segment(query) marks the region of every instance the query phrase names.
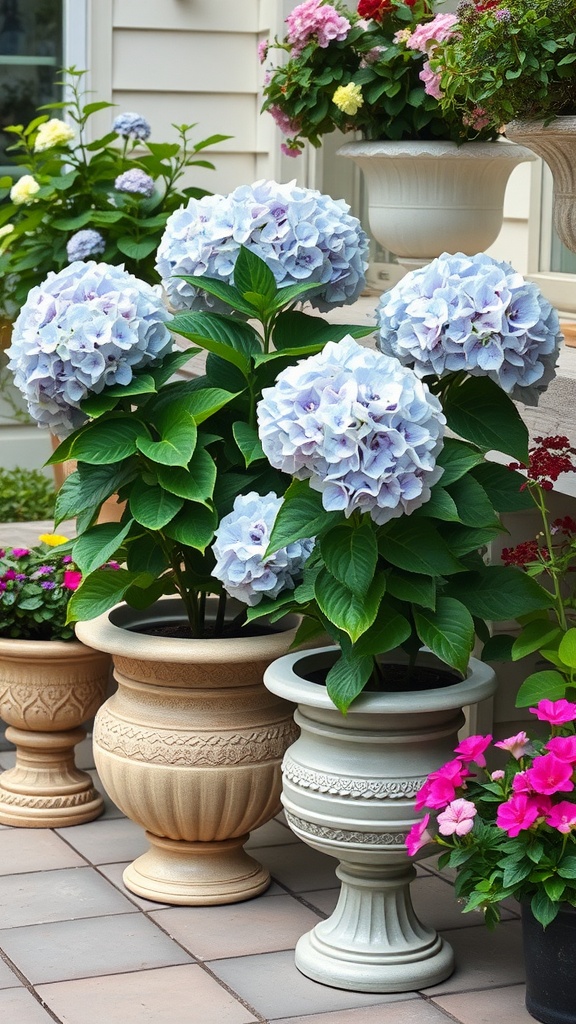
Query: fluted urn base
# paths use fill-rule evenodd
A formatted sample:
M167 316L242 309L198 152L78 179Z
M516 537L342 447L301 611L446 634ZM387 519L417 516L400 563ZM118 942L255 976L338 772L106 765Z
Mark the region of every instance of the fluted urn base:
M414 869L374 864L354 864L342 860L336 872L342 883L337 906L331 916L300 938L296 946L295 963L300 971L313 980L335 987L364 992L394 992L420 989L437 984L449 977L455 968L453 950L435 931L424 926L415 914L410 895L410 884L415 875Z
M85 729L80 728L57 732L36 733L10 726L6 731L6 738L17 746L16 765L0 775L0 823L13 826L54 828L80 824L94 819L104 810L103 796L95 789L90 774L75 767L74 748L86 735Z
M243 901L258 895L269 887L271 880L268 870L246 853L242 846L248 838L248 834L218 842L193 842L175 841L145 832L151 848L126 868L123 875L124 884L131 891L150 900L180 905L208 905L225 904Z

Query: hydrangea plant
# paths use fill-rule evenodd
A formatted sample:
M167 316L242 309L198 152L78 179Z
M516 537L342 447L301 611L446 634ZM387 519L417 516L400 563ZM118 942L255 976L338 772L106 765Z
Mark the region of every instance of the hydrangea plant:
M14 137L11 154L22 175L15 180L8 176L0 177L0 231L3 237L0 252L0 312L13 319L31 288L41 283L49 271L57 271L75 260L101 256L108 263L125 265L128 270L149 283L158 283L153 260L169 214L192 196L204 196L205 189L181 184L188 167L214 167L201 155L204 149L215 146L229 136L213 135L193 144L192 135L195 125L174 125L178 141L167 143L150 142L151 126L138 112L118 113L105 136L89 140L90 120L98 112L114 106L106 101L86 102L83 87L84 72L69 68L62 72L60 84L68 89L69 100L48 105L50 112L62 113L64 119L48 115L42 107L28 126L14 125L3 128Z
M400 360L392 344L387 352L369 351L346 338L280 372L273 387L265 389L257 409L261 444L272 465L293 476L274 526L268 552L313 533L317 543L304 567L301 587L272 601L264 599L247 613L250 620L299 610L306 618L306 636L328 634L340 651L325 680L331 699L344 711L365 687L387 689L386 666L379 663L379 655L401 646L413 665L423 644L445 664L465 675L474 644L491 641L487 623L526 615L547 617L552 595L516 565L485 564L482 548L503 530L500 514L532 507L532 498L518 469L528 458L528 432L508 391L513 389L505 375L492 373L491 359L484 367L475 346L465 344L472 322L492 319L492 334L505 323L509 301L518 312L514 360L516 394L532 394L535 382L532 334L551 362L539 367L541 387L550 379L560 339L556 315L542 295L528 291L525 306L508 293L524 297L523 280L510 271L508 283L501 267L481 255L467 259L445 255L438 264L453 267L448 279L433 264L420 273L428 286L405 303L403 295L415 286L405 279L381 300L387 308L398 309L398 334L405 332L411 351ZM486 458L492 450L507 454L523 450L515 471ZM416 362L412 351L423 354L431 330L434 362ZM495 294L496 284L504 284L502 297ZM458 353L456 368L449 360Z
M317 286L307 292L307 300L319 310L326 311L334 306L354 302L364 286L368 239L358 219L349 214L349 206L317 191L297 186L294 182L283 184L262 180L250 185L240 186L226 196L216 195L190 200L187 205L171 215L159 246L156 266L172 307L176 310L206 308L207 296L202 290L202 279L206 276L231 284L235 282L235 264L242 246L259 256L273 273L276 284L281 287L307 282ZM215 302L213 291L208 302L214 308L222 310Z
M545 927L555 918L563 902L576 906L576 810L574 774L576 763L576 704L563 698L555 701L544 698L529 710L546 729L533 739L523 730L492 745L492 735L467 737L456 749L454 758L430 774L416 798L416 809L427 811L407 836L407 849L412 856L434 843L441 847L440 867L449 866L456 870L455 894L464 903L463 912L482 909L487 926L492 927L500 920L500 902L512 898L529 902L534 917ZM487 768L487 754L496 764L499 750L508 756L502 767Z

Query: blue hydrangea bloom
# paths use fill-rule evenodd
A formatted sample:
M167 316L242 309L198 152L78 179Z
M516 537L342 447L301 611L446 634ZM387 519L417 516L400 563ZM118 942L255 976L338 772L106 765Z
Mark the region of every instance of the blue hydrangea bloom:
M154 179L144 171L138 168L132 168L118 175L115 181L114 186L116 190L127 193L140 194L148 197L152 195L154 191Z
M273 387L264 389L257 407L259 434L264 452L273 466L298 479L309 479L311 488L321 492L323 507L328 511L342 510L347 518L356 510L367 512L378 525L413 511L430 498L430 489L444 471L435 463L443 444L445 420L439 400L411 370L401 366L398 360L361 346L349 336L337 343L329 342L321 352L281 371Z
M280 287L306 282L318 282L318 289L309 300L319 310L354 302L364 287L368 239L357 218L349 214L349 206L317 191L300 187L293 182L285 184L262 180L250 185L240 186L227 196L213 195L191 200L168 218L166 229L158 249L156 266L173 308L177 310L207 307L219 308L218 303L201 292L201 279L203 275L234 284L234 268L241 244L265 260ZM178 274L199 277L198 288L178 279Z
M126 112L117 116L113 123L113 131L125 138L131 138L142 141L146 141L150 137L151 131L151 127L148 121L142 116L134 112Z
M274 523L283 500L272 491L263 497L255 492L236 497L232 511L223 517L216 531L212 549L217 561L212 575L220 580L229 595L250 606L258 605L264 595L273 600L283 591L293 589L301 577L303 566L310 554L314 545L314 539L304 539L290 544L264 559Z
M86 259L91 256L100 255L104 252L106 245L104 238L99 232L93 229L81 229L71 236L67 243L66 248L67 255L70 262Z
M451 372L462 371L475 376L488 376L514 399L534 406L554 376L561 337L557 312L542 295L536 285L527 281L506 262L500 262L483 253L472 256L444 253L426 266L410 272L392 289L382 295L376 312L380 329L377 344L382 352L396 356L403 364L412 367L419 377L430 375L442 376Z
M57 273L51 272L43 283L30 291L13 328L12 343L8 351L9 367L34 419L61 438L85 422L86 416L78 409L82 400L112 384L129 384L134 370L157 360L171 350L173 342L167 323L171 318L163 304L159 290L136 278L121 267L101 263L76 261Z

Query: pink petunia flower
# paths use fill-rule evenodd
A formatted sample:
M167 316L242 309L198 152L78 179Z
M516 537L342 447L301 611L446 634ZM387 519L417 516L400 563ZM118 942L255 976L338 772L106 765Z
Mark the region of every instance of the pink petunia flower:
M539 808L537 802L527 794L519 793L512 796L510 800L500 805L497 812L496 824L512 838L518 836L519 832L528 829L536 820L539 816Z
M546 823L551 827L556 829L564 835L576 830L576 804L569 801L561 801L551 807L546 819Z
M430 819L430 815L426 814L422 820L414 824L410 830L406 838L406 845L409 855L413 856L424 846L433 839L427 828L428 823Z
M439 814L437 820L439 832L443 835L449 836L455 834L459 836L464 836L472 829L477 811L473 802L460 798L451 802L441 814Z
M469 737L464 740L455 748L455 752L463 762L475 762L478 766L483 767L487 764L484 756L484 752L492 741L492 735L475 735Z
M74 591L79 587L82 579L82 572L75 570L65 570L63 578L63 588Z
M523 730L513 736L500 741L495 742L494 746L510 753L515 759L519 760L524 754L529 744L527 733Z
M570 702L564 699L560 699L556 701L551 701L547 699L543 699L538 704L536 708L532 707L529 708L530 712L534 713L539 720L547 722L553 725L559 725L576 720L576 704Z
M555 754L557 758L572 764L576 764L576 735L562 737L552 737L545 745L547 750Z
M574 783L572 779L573 769L572 765L561 760L552 753L536 757L533 762L532 767L526 770L526 777L533 790L540 794L551 795L558 792L567 792L574 789Z

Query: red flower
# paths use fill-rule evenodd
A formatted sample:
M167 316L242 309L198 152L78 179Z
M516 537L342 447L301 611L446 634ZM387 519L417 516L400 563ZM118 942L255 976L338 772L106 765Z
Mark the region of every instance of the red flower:
M394 7L392 0L359 0L357 8L357 12L361 18L370 19L381 22L385 15L392 12ZM417 0L404 0L406 6L412 7Z
M82 579L82 572L75 570L65 570L63 580L63 587L73 591L79 587Z

